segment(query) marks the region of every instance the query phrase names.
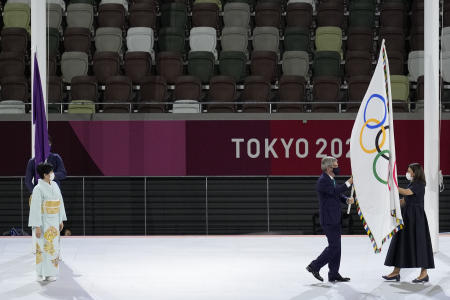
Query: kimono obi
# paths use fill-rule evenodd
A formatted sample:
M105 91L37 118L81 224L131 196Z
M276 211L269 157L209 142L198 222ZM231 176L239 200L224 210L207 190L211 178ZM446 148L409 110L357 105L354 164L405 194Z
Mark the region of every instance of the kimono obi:
M47 200L43 202L42 211L42 212L46 212L48 214L58 214L60 209L60 200Z

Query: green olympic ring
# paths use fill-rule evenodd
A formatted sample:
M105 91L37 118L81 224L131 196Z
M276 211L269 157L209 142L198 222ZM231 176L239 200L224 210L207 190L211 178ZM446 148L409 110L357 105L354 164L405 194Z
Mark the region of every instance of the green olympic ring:
M382 155L386 154L390 154L390 152L389 150L385 150L380 152L376 155L376 156L373 162L373 172L375 177L379 182L383 184L387 184L387 181L386 181L379 177L378 173L377 175L376 165L378 160Z

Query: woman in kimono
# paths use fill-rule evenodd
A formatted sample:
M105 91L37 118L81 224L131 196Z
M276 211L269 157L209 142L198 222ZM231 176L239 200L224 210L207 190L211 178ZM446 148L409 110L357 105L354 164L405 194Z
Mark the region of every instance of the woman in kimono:
M37 166L37 172L40 178L33 190L30 208L29 225L32 229L36 237L36 263L37 281L45 280L50 281L55 281L58 274L60 232L63 228L63 221L67 220L62 196L58 185L53 181L54 177L53 166L47 163L42 163Z

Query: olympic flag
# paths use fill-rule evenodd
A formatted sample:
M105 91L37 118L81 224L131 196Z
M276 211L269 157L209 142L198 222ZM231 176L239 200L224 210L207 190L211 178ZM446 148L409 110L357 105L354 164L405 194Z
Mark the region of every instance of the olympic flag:
M363 222L363 226L371 240L375 253L379 253L385 241L402 228L403 224L401 213L398 188L393 120L389 66L385 44L383 40L376 68L357 115L352 131L350 143L350 155L353 179L357 200L357 212Z

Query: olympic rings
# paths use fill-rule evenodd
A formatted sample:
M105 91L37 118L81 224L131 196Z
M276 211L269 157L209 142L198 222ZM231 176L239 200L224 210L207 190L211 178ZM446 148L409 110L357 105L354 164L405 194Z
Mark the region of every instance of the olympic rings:
M366 105L364 111L364 122L368 123L367 122L366 117L366 113L368 105L371 100L371 99L376 98L380 99L383 103L384 109L384 116L382 121L377 123L377 125L368 125L366 126L370 129L375 129L382 126L385 122L387 117L387 108L385 98L378 94L372 94L372 95L368 100L366 103Z
M360 145L363 151L369 154L374 153L376 152L378 148L376 146L374 149L370 149L370 150L365 148L362 142L362 137L364 130L364 129L367 125L368 128L370 128L368 124L370 122L374 122L379 125L379 124L383 124L381 122L377 120L372 118L372 119L367 120L363 126L360 133ZM379 148L382 148L385 142L386 138L386 136L385 127L381 125L381 130L383 134L383 137L380 145Z
M375 141L375 146L378 153L382 152L381 151L381 149L379 149L383 146L381 145L380 147L379 143L379 139L382 132L383 132L383 137L385 134L383 130L383 126L382 128L377 134ZM383 154L382 157L389 161L389 157ZM389 126L384 126L384 129L389 129Z
M381 178L379 176L376 169L376 165L378 160L381 156L381 155L389 153L390 155L390 151L389 150L386 150L379 152L376 156L373 162L373 173L375 177L380 183L384 184L388 184L387 180L384 180Z

